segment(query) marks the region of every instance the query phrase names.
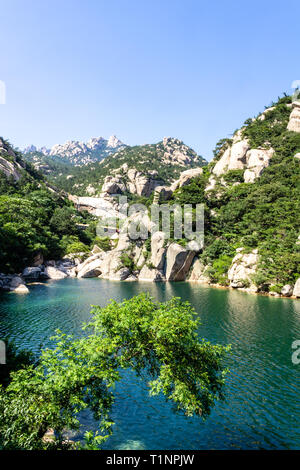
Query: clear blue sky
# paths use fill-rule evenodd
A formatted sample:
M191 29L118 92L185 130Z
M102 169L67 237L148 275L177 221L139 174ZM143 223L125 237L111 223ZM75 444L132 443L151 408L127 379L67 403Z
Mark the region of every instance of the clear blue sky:
M115 134L129 145L158 142L165 136L177 137L209 159L217 139L228 136L250 116L255 115L284 91L290 92L292 80L300 79L299 40L300 1L257 1L141 0L0 0L0 36L1 44L0 67L0 80L5 81L7 89L7 103L0 106L0 134L20 148L30 144L51 146L71 139L86 140L93 136L107 136Z

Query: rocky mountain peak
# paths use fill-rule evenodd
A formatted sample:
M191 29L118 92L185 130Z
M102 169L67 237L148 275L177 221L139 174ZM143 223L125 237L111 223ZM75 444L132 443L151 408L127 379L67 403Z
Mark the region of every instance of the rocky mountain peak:
M126 145L113 135L107 140L101 136L92 138L86 142L74 140L67 141L62 144L56 144L50 150L45 147L39 148L33 145L28 146L23 150L24 154L28 154L37 152L49 157L58 157L66 163L70 163L77 166L84 165L95 162L100 161L107 156L117 151L126 147Z

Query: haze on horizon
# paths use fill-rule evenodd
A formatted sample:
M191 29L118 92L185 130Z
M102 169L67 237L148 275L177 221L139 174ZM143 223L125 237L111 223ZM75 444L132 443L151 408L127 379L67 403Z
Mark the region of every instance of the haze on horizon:
M86 141L93 137L115 135L128 145L159 142L165 136L177 137L209 160L216 142L221 138L230 136L249 116L254 116L284 92L291 93L291 83L300 78L299 66L295 54L298 35L299 2L289 1L281 5L270 1L260 2L256 0L247 5L234 1L209 3L195 0L174 0L143 2L135 0L124 1L82 0L47 1L31 0L0 0L1 38L1 56L0 79L6 83L6 104L0 104L0 134L20 149L31 144L48 147L70 140Z

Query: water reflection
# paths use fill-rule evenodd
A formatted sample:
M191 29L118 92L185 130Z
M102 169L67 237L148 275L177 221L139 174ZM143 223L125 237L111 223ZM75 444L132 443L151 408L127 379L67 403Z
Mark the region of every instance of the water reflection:
M124 380L116 387L116 404L113 411L115 423L114 434L106 444L107 448L187 449L276 448L299 448L300 440L299 367L291 363L291 344L296 339L300 339L300 301L257 296L231 290L223 290L197 284L179 283L139 283L113 282L97 279L67 279L62 281L30 286L31 295L21 296L7 294L0 297L0 337L9 334L18 344L38 351L41 343L48 346L50 337L58 327L67 333L81 334L81 324L90 318L90 304L105 306L111 298L118 301L143 292L148 292L159 301L165 301L175 295L191 302L201 318L199 335L213 342L232 345L232 355L227 359L230 370L226 390L227 402L218 404L206 422L173 414L169 406L162 397L149 398L146 384L137 379L129 370L124 373ZM89 412L82 416L83 431L95 427Z

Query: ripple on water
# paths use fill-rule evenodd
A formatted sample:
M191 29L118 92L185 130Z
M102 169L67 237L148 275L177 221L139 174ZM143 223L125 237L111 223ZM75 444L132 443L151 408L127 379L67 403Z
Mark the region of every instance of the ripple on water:
M199 329L199 336L214 342L232 345L232 352L227 361L230 373L227 379L225 402L218 403L204 424L199 418L189 418L172 413L170 405L161 397L149 398L146 385L129 371L124 372L122 381L116 386L116 402L113 409L114 433L104 446L111 449L270 449L299 448L300 440L299 366L294 366L291 361L291 344L296 339L300 339L300 301L262 297L235 291L221 290L195 284L181 283L127 283L113 282L97 279L67 279L62 281L30 286L30 295L24 296L5 294L0 297L0 336L9 335L20 346L29 348L37 352L41 345L49 345L49 338L57 328L77 336L81 334L81 323L90 319L90 304L105 306L112 297L118 301L146 291L160 301L165 301L174 295L190 301L200 315L202 324ZM96 429L91 413L87 411L81 417L82 428L77 437L81 438L86 429Z

